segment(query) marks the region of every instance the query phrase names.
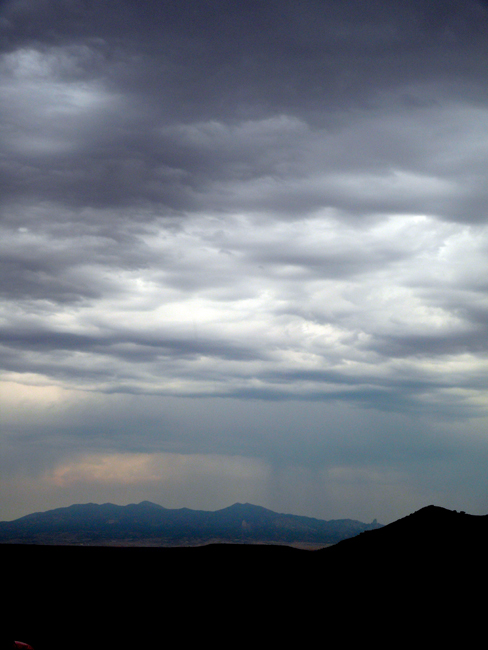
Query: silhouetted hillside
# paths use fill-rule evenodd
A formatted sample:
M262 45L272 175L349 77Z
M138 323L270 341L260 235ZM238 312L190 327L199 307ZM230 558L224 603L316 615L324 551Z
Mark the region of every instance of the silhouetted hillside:
M355 538L342 541L331 550L332 555L342 555L353 556L355 562L361 562L365 557L374 558L378 561L388 553L394 552L402 555L404 562L430 563L430 566L441 566L443 562L453 566L461 557L463 562L467 563L484 551L488 540L488 515L476 516L449 510L431 505L379 529L362 533Z

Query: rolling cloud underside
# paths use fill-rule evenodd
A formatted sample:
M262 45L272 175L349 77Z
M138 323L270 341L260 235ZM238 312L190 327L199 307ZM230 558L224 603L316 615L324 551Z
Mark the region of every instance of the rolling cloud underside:
M478 2L339 3L307 2L299 13L293 3L177 3L121 3L10 1L2 5L2 142L0 188L2 197L0 362L5 380L23 381L23 377L85 390L169 395L351 400L379 408L436 408L442 403L477 412L484 408L487 361L487 191L488 115L486 89L488 9Z

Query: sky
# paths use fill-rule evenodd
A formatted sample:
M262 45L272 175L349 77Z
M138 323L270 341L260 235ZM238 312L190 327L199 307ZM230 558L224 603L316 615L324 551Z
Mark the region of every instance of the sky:
M0 3L0 521L77 502L132 504L146 499L171 508L220 509L237 501L324 519L347 518L388 523L430 504L484 515L488 510L488 3L477 0L177 0L5 0Z

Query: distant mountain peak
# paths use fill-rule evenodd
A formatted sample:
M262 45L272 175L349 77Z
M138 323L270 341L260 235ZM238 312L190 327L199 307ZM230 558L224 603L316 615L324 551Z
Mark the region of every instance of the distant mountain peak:
M236 502L230 506L223 508L217 512L232 511L238 511L269 512L274 512L268 509L267 509L262 506L251 504L247 502L245 503Z
M138 507L142 507L156 509L161 509L165 510L168 509L163 506L147 500L144 500L137 504L132 504Z

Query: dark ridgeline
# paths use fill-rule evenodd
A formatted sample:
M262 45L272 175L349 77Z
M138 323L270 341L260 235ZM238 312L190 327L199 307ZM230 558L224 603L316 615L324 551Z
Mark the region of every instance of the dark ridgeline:
M368 524L348 519L327 521L294 515L280 514L259 506L238 503L218 511L199 511L186 508L170 509L146 501L139 504L119 506L108 503L102 505L90 504L81 504L26 516L11 522L0 522L0 542L47 544L91 544L102 545L111 543L130 544L173 545L177 544L190 545L212 541L275 543L298 543L302 542L322 545L333 544L362 532L380 526L375 522Z
M488 517L477 517L430 506L390 525L364 533L329 548L313 552L283 546L223 544L189 548L151 548L2 545L3 566L14 570L5 590L8 594L7 619L16 634L39 650L117 648L161 648L171 646L251 647L256 648L372 645L386 648L437 647L461 644L469 647L485 617L484 588Z

